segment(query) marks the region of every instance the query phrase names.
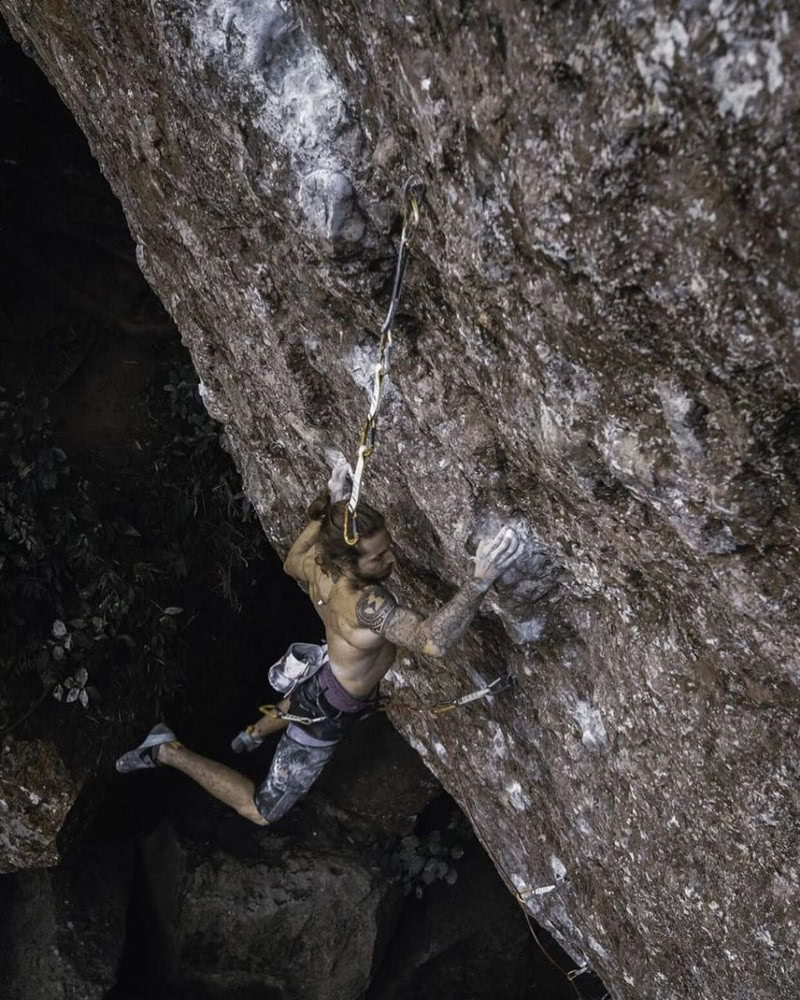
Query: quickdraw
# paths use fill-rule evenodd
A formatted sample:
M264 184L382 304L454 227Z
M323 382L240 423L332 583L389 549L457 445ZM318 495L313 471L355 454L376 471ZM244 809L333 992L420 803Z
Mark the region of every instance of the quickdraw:
M531 887L520 889L516 894L517 900L524 905L534 896L540 896L548 894L566 885L568 881L565 876L557 876L554 884L545 885L536 887Z
M424 184L420 177L411 176L403 187L403 223L390 305L381 329L370 408L361 430L357 460L352 482L351 492L344 516L343 537L348 546L355 546L359 539L357 524L357 510L361 485L366 462L371 457L376 443L378 414L382 399L384 381L389 372L393 344L392 333L401 296L411 235L419 222L420 203L424 192Z
M278 705L270 704L259 706L259 712L270 718L296 723L302 725L310 725L324 721L327 717L321 716L314 718L296 715L283 711Z
M485 687L474 691L468 694L436 706L430 710L435 714L444 714L462 705L500 693L510 688L513 682L513 676L508 673L497 678Z
M400 715L411 714L417 712L428 711L436 715L443 714L463 705L500 693L510 688L513 683L513 678L510 673L497 678L484 688L478 689L447 702L430 707L426 706L413 706L393 701L389 699L382 701L378 707L382 711L390 710Z

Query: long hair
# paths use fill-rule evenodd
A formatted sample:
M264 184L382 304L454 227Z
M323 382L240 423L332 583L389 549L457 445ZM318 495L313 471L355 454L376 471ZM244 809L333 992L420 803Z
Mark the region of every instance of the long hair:
M343 500L332 503L327 488L313 501L308 510L309 519L321 521L318 543L319 553L316 560L324 571L330 575L335 582L346 568L355 568L359 555L358 546L349 546L343 538L345 510L349 501ZM364 502L359 502L357 520L358 533L361 538L370 538L385 528L385 520L382 514Z

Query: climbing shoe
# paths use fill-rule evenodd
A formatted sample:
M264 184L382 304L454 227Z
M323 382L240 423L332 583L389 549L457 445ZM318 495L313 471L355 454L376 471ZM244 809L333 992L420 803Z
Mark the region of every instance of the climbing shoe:
M254 752L263 742L263 739L254 736L251 731L251 726L242 731L232 740L231 745L232 750L237 754Z
M115 767L117 771L124 774L147 768L154 768L159 766L155 756L156 748L164 743L177 742L175 734L162 722L153 727L139 746L121 756L116 762Z

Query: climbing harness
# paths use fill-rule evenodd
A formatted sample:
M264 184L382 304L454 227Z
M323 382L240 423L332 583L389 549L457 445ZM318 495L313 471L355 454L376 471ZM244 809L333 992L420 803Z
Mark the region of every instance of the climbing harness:
M362 479L366 462L372 455L376 442L378 414L382 399L384 381L389 372L393 344L392 333L400 300L407 261L410 238L419 222L420 203L424 192L424 184L421 178L413 174L406 182L403 189L403 223L391 299L386 317L381 328L370 408L361 430L356 466L353 474L351 492L344 516L343 538L349 546L355 546L359 539L357 524L357 510Z
M430 711L435 715L445 714L456 708L508 690L513 684L513 676L509 673L497 678L485 687L446 702L431 707ZM295 715L284 711L274 704L269 704L258 707L261 713L271 718L308 725L324 721L324 716L313 718ZM389 699L378 705L378 710L384 711L390 708L398 708ZM402 706L407 710L411 706Z
M506 691L512 686L514 679L510 672L498 677L485 687L433 707L431 711L437 715L444 714L460 706Z

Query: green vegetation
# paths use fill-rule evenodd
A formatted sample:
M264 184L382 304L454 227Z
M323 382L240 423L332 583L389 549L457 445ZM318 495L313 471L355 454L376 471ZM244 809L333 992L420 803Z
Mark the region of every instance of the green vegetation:
M189 365L171 368L164 385L164 372L149 391L147 411L152 446L126 465L110 468L100 460L78 471L55 443L47 399L23 392L13 396L0 389L0 676L0 733L13 725L32 703L50 693L63 704L62 712L96 711L101 702L124 718L126 703L151 699L154 707L179 691L186 678L186 628L201 611L214 614L239 612L248 563L266 553L266 543L250 504L242 494L233 464L220 446L220 428L207 415L198 396L196 379ZM137 699L128 698L130 686L142 688Z
M413 833L401 838L393 839L381 845L380 854L385 860L389 872L399 880L406 895L413 893L417 899L421 899L427 887L439 880L453 886L458 877L457 862L463 858L465 853L464 845L472 839L473 833L468 823L460 812L454 812L448 824L442 829L435 829L427 833Z

